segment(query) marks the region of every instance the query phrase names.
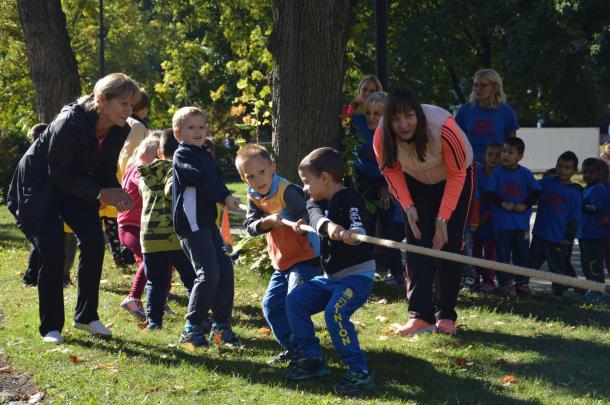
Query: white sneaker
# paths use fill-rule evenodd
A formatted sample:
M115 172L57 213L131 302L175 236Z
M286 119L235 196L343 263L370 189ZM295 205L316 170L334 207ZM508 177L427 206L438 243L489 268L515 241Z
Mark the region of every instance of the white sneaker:
M90 332L93 335L100 338L112 338L112 332L102 324L99 320L95 320L88 324L73 322L73 326L74 328Z
M58 330L54 330L49 332L43 337L43 342L47 343L56 344L60 344L64 342L64 338Z

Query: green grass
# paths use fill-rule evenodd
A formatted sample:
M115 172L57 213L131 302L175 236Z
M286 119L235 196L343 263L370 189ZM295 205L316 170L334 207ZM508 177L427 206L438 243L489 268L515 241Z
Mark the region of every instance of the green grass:
M0 208L0 282L4 289L0 299L3 323L0 333L0 350L15 370L28 373L53 403L248 403L277 404L346 403L346 399L332 394L332 382L345 371L333 351L321 317L316 315L315 321L332 370L332 377L299 384L285 381L281 366L268 367L265 362L279 349L273 339L258 330L266 324L261 316L260 302L267 280L246 268L236 268L235 329L245 342L247 348L237 352L213 348L208 351L188 352L176 346L187 304L183 289L176 283L172 288L172 306L178 316L167 318L162 331L147 334L140 329L134 318L118 307L128 291L132 276L123 274L106 261L100 295L100 315L104 323L113 325L114 338L110 341L97 340L70 326L75 300L75 287L66 288L66 344L57 347L44 345L38 333L37 291L21 287L20 279L27 260L27 247L4 206ZM392 336L380 339L389 323L406 321L406 308L402 293L395 289L377 286L369 301L353 318L361 323L357 330L379 387L374 392L352 400L358 403L438 403L593 404L610 402L610 309L575 302L556 303L545 294L534 299L512 300L474 294L462 294L458 305L460 332L457 336L427 335L414 340ZM517 382L504 387L501 380L507 375L517 376ZM70 360L71 354L82 361L78 364ZM375 319L379 315L388 317L383 323ZM388 303L377 303L385 297Z

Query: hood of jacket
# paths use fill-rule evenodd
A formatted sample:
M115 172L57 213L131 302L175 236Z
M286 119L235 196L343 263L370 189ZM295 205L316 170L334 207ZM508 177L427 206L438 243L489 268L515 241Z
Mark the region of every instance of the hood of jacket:
M139 166L138 171L141 179L147 187L152 188L159 185L164 185L168 175L169 170L172 168L172 161L166 160L155 160L150 165L144 166Z

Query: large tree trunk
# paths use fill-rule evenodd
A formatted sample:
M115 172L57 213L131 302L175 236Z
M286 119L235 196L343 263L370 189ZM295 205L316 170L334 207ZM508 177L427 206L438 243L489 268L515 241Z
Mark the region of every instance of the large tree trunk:
M72 51L66 25L65 15L62 10L60 0L17 0L19 13L29 57L30 74L34 85L37 97L37 110L40 121L50 122L59 111L63 105L74 100L80 94L81 89L76 60Z
M351 0L309 0L305 1L273 0L273 31L269 40L269 49L273 56L272 91L273 106L272 111L273 133L272 140L274 152L277 160L279 173L293 182L298 178L297 167L301 159L313 149L323 146L338 147L340 134L340 120L339 116L342 86L346 65L345 49L350 27L351 11Z

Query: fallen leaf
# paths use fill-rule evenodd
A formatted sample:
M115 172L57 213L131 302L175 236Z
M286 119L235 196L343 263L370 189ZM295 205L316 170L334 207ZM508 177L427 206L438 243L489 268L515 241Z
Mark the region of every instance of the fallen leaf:
M118 371L118 366L114 363L105 363L103 364L99 364L96 368L103 369Z
M502 385L506 386L510 386L511 384L515 383L519 380L518 377L517 377L513 375L505 375L502 380Z
M187 352L191 353L196 351L196 347L191 343L189 342L187 342L182 344L182 349Z
M351 322L357 327L361 327L362 329L366 329L366 324L363 323L359 321L356 320Z
M389 337L389 336L386 335L382 335L378 337L378 340L383 341L384 341L390 338Z
M387 302L387 299L383 298L385 299L381 299L375 302L375 304L379 304L384 305L382 304L387 304L388 300Z
M222 337L222 333L217 333L215 334L213 339L216 344L220 346L223 342Z
M67 357L69 357L69 360L76 364L79 364L83 361L80 358L73 354L71 354Z
M258 331L259 334L267 336L271 335L271 329L267 327L261 327Z
M110 329L111 328L114 326L114 323L110 323L106 325L105 326L105 327Z
M378 321L382 323L385 323L388 319L388 318L382 315L378 315L374 318Z
M175 344L167 344L168 349L169 348L173 348L171 349L176 348L177 348L177 345Z
M0 369L0 373L11 373L12 371L11 367L9 366L5 366L1 368Z
M454 358L453 364L458 367L462 367L466 364L466 360L462 358L456 358L455 360Z
M251 299L258 299L259 297L259 295L255 293L252 293L250 296Z
M275 373L275 370L272 368L261 368L258 373L261 374L271 374Z
M108 282L108 280L106 279L101 279L100 282L100 284L107 284Z
M69 353L70 351L70 349L65 347L57 347L57 348L46 351L49 353L52 352Z
M44 393L42 392L37 392L37 393L29 397L28 404L33 404L37 403L43 399L44 397Z
M144 323L138 323L137 326L140 330L143 330L147 328L147 323L143 322Z
M503 325L506 323L502 321L497 321L493 323L495 324L493 325Z
M184 386L178 385L174 385L173 388L175 390L183 390L184 388Z

